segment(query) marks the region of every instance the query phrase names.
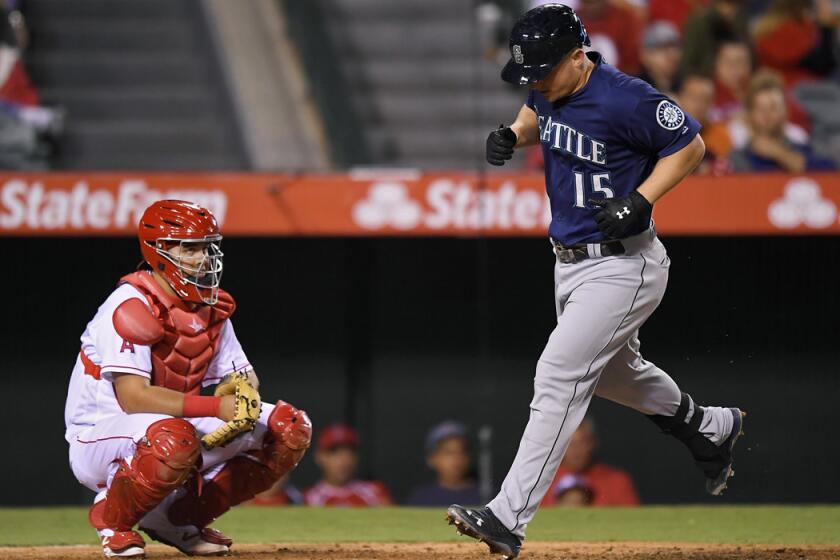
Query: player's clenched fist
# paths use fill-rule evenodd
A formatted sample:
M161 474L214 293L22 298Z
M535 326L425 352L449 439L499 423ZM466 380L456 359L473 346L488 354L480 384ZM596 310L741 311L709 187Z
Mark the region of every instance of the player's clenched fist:
M634 190L625 198L597 200L592 199L588 202L602 209L595 214L594 218L600 231L610 238L615 239L622 239L639 233L649 228L652 210L652 206L644 196Z
M510 127L502 127L490 133L487 139L486 148L486 158L489 164L499 166L504 165L505 161L512 158L517 139L516 133Z

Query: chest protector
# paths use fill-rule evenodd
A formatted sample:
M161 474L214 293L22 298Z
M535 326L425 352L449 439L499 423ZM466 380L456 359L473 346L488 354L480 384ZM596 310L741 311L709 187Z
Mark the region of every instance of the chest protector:
M122 277L121 282L130 284L144 294L154 317L163 328L163 335L151 345L152 369L152 384L188 394L197 394L218 346L221 330L225 322L235 311L235 300L226 292L220 289L216 305L198 305L192 309L178 297L167 294L148 271L139 271Z

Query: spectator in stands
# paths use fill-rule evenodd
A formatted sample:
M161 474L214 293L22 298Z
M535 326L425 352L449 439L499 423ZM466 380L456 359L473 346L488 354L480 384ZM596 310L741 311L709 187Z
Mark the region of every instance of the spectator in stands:
M642 47L640 56L642 70L639 76L661 92L672 97L679 88L680 82L679 72L682 55L680 35L678 29L671 22L659 21L651 24L646 28L642 40Z
M624 72L636 76L640 70L639 56L641 36L643 23L633 10L610 2L606 0L581 0L577 13L586 28L592 43L592 49L601 53L607 62L615 66Z
M752 72L752 59L749 45L745 42L739 41L724 41L719 44L715 57L714 69L715 87L715 98L710 120L717 121L727 120L741 113L743 109L743 102Z
M356 479L358 464L358 450L359 441L357 433L352 427L342 424L333 424L324 429L316 442L315 461L322 473L322 480L304 492L304 499L307 506L378 506L391 504L392 500L389 492L383 483L376 481L367 481Z
M694 74L711 75L714 69L716 53L720 44L724 42L739 41L744 41L748 39L746 20L741 1L737 0L712 0L710 5L695 12L686 23L683 36L683 70L685 74Z
M754 31L754 37L759 64L781 72L787 87L805 81L812 81L828 75L838 66L835 54L837 18L834 14L830 0L774 0L764 15L757 20Z
M427 464L436 474L436 481L413 489L405 505L418 506L446 506L453 503L468 505L477 505L481 503L481 498L475 481L470 477L471 461L467 429L463 424L451 421L445 421L434 427L427 436L425 446Z
M595 462L594 453L598 444L593 421L587 416L572 437L569 446L553 482L543 501L543 506L560 505L631 506L638 505L640 501L631 477L623 470L601 463Z
M706 150L703 161L695 170L695 174L705 175L710 174L718 175L725 174L729 169L729 156L732 149L732 139L727 124L723 122L713 122L710 117L714 99L715 91L713 79L699 75L689 75L684 78L677 98L681 107L698 121L702 126L700 134L706 146Z
M255 496L248 504L258 506L275 506L300 505L304 503L304 497L302 492L289 482L289 474L286 474L269 489Z
M24 20L15 5L5 2L0 5L0 168L11 168L31 170L42 170L48 167L48 159L55 146L55 142L63 127L63 111L40 106L40 98L29 78L22 61L22 51L28 36Z
M785 99L784 89L780 80L771 74L758 74L751 83L746 98L746 121L750 136L747 145L731 154L731 163L734 170L740 172L784 171L795 173L806 171L835 170L836 166L833 161L815 154L807 143L792 141L786 131L788 114Z
M699 9L707 6L710 0L648 0L647 15L648 21L668 21L672 23L681 31L683 30L686 22L691 14Z

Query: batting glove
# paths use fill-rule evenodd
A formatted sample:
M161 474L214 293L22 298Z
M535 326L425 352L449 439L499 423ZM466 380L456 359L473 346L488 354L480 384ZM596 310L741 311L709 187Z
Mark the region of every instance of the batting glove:
M501 127L488 135L486 146L486 158L489 163L496 166L500 166L504 165L505 161L512 158L514 151L514 147L517 141L516 133L510 127Z
M652 206L644 196L634 189L629 196L623 198L598 200L590 199L589 203L601 209L595 214L594 218L600 231L610 239L622 239L639 233L649 228L652 210Z

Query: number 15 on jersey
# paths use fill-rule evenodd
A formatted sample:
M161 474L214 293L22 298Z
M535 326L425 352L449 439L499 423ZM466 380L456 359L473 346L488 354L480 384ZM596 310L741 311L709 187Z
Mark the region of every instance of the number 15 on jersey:
M595 173L591 174L591 193L603 193L603 198L614 198L614 191L609 187L610 182L609 173L604 172L602 173ZM574 172L575 180L575 201L574 206L578 208L586 208L586 200L591 197L586 195L585 173L581 172Z

